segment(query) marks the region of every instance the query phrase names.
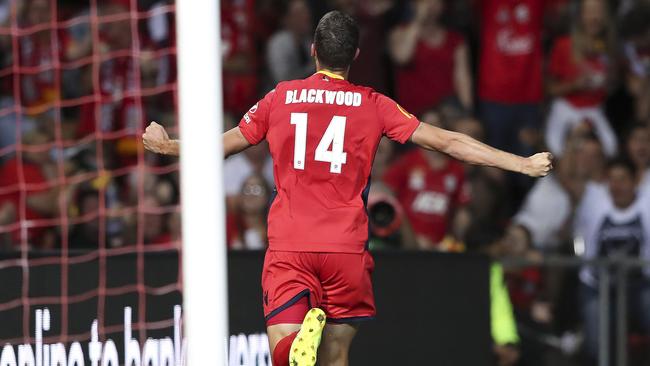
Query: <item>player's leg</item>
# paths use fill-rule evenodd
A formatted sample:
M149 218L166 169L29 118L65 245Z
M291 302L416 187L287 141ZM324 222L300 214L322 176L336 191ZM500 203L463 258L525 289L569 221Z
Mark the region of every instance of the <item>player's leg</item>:
M267 331L273 364L285 366L289 364L289 356L291 345L299 331L304 318L310 308L307 293L297 298L292 299L272 312L267 317Z
M326 324L326 317L324 312L318 308L313 308L308 311L300 327L300 331L296 334L291 346L289 356L289 365L294 366L313 366L316 364L319 348L321 342L323 330Z
M325 322L326 317L323 311L317 308L307 310L307 301L299 302L289 307L278 314L276 319L270 319L269 322L276 322L267 327L272 358L274 365L311 366L315 364ZM296 320L297 314L304 314L301 320Z
M277 324L267 327L267 335L268 335L272 361L273 365L277 365L284 366L289 365L289 356L291 345L297 334L300 328L300 324Z
M346 366L349 364L348 357L351 343L357 331L358 326L354 324L327 324L323 332L321 344L318 353L319 365L324 366Z
M267 326L267 331L273 364L283 366L289 365L289 355L292 344L307 314L313 305L317 307L321 293L320 285L310 266L310 258L302 253L290 252L281 252L267 251L265 258L262 280L264 313Z
M288 337L294 338L297 333L300 329L300 324L278 324L267 327L267 332L271 353L273 354L279 342ZM291 344L291 342L288 343Z
M371 275L374 268L374 261L368 252L362 253L333 253L321 254L320 278L323 292L321 306L328 316L328 322L325 327L319 353L319 365L330 366L348 365L348 355L351 343L357 331L359 322L372 319L375 314L374 296L372 286Z

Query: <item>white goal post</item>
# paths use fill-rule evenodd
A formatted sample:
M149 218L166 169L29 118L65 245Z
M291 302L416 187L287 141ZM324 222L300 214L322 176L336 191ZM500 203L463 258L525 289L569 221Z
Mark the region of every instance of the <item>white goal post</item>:
M180 158L182 214L184 328L187 345L187 365L225 365L228 321L227 283L223 181L223 151L221 135L223 131L220 20L220 0L177 0L176 8L180 133L181 144Z

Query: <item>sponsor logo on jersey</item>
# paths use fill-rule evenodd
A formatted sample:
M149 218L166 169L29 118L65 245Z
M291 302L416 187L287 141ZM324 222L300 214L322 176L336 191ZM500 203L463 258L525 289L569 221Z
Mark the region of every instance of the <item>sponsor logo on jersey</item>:
M506 28L498 31L496 36L497 44L497 48L504 54L513 56L529 54L533 52L535 38L532 33L518 34L511 28Z
M442 215L446 213L449 206L449 200L448 196L442 193L433 191L421 191L414 200L412 204L412 211L420 213L434 215Z

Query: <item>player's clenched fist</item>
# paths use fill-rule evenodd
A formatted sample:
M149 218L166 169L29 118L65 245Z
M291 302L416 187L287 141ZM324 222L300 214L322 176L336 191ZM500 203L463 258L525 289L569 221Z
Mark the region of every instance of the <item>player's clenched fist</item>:
M545 152L536 154L525 159L524 166L523 165L522 173L526 174L532 177L544 177L550 172L553 167L552 162L553 157L551 153Z
M148 150L157 153L163 154L167 153L166 149L169 144L170 139L166 131L162 126L155 122L151 122L149 126L145 130L142 136L143 140L144 147Z

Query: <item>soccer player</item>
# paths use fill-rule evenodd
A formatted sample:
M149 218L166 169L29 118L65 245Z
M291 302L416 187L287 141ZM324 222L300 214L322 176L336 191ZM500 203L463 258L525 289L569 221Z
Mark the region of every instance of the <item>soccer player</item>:
M401 143L410 141L426 149L440 151L465 162L496 167L537 177L544 176L552 169L550 153L542 153L524 158L492 148L467 136L422 123L389 98L366 87L354 85L346 81L351 63L358 55L359 30L353 19L344 13L334 11L324 15L317 26L311 51L318 71L307 79L281 82L243 116L238 126L222 134L226 158L266 139L274 162L276 193L268 217L269 248L266 254L262 277L263 305L272 356L274 365L314 365L318 356L320 366L342 366L348 364L348 350L360 322L375 317L375 307L371 279L374 263L367 250L368 220L365 208L371 166L380 139L384 135ZM144 146L152 152L175 155L179 154L179 141L170 139L160 125L152 123L143 134Z

